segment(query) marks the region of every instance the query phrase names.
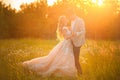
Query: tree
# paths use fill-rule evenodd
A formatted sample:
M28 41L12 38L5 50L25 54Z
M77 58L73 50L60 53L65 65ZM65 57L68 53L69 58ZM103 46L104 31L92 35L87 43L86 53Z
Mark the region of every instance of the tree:
M119 31L120 27L120 4L119 0L114 0L112 1L108 0L104 0L103 4L100 6L98 3L99 0L96 0L96 2L92 2L92 0L57 0L57 2L52 6L48 6L47 4L47 0L37 0L37 2L32 3L28 5L29 4L25 4L21 5L21 9L20 11L16 13L17 12L13 9L11 9L10 5L8 6L4 5L1 1L0 4L0 32L1 38L24 38L28 37L33 38L55 38L56 36L56 32L57 24L59 16L65 14L66 10L69 8L73 8L78 16L84 19L86 25L87 37L87 38L98 39L119 39L120 37L119 35L120 33Z

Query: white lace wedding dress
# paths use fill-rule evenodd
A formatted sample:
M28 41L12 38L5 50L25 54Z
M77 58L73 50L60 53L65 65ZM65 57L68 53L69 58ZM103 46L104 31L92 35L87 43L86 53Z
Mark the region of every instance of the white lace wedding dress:
M32 70L39 74L40 75L45 76L49 76L53 75L58 76L75 76L77 72L75 65L73 50L73 47L71 42L70 39L66 40L65 38L64 40L58 43L50 52L47 56L41 57L36 58L28 61L23 62L23 65L31 70ZM65 29L68 31L70 30L66 27L62 28Z

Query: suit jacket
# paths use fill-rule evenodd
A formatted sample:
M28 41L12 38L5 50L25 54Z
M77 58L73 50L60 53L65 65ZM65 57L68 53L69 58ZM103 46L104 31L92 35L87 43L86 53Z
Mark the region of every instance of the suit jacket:
M77 47L78 47L82 46L85 42L85 24L83 20L84 19L82 19L78 17L73 21L71 23L71 28L72 32L75 32L77 34L71 38L72 41L74 46Z

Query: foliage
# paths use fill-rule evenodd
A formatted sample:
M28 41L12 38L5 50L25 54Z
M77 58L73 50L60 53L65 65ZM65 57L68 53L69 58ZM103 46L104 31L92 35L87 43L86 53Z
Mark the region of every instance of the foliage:
M16 40L12 39L10 40L0 40L0 76L0 80L120 80L120 58L120 41L115 41L117 42L111 41L101 41L87 40L86 44L82 47L81 51L80 62L82 67L83 73L83 75L74 79L69 79L65 77L61 78L62 77L53 77L55 76L49 77L44 77L36 75L35 73L21 67L21 63L24 61L32 59L37 57L41 57L47 55L50 51L58 42L59 41L53 40L49 40L31 39L22 39Z
M106 5L100 6L97 5L91 2L91 0L87 1L83 0L58 0L58 2L52 6L48 6L46 0L40 1L38 0L38 2L35 2L28 5L29 4L25 4L21 5L21 11L17 12L13 9L12 9L10 5L8 6L7 6L1 2L0 3L0 37L1 39L8 38L55 38L56 34L55 35L58 19L59 16L65 14L66 10L69 8L74 8L76 12L76 14L84 19L86 26L87 34L87 38L96 39L120 39L120 31L119 33L120 25L120 14L118 13L119 11L120 3L119 5L118 0L112 2L108 0L105 1Z

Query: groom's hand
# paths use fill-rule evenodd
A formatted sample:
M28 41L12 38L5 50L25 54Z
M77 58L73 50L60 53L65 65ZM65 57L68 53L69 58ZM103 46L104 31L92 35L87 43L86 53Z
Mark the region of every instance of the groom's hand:
M76 35L76 33L74 32L72 32L72 37Z

